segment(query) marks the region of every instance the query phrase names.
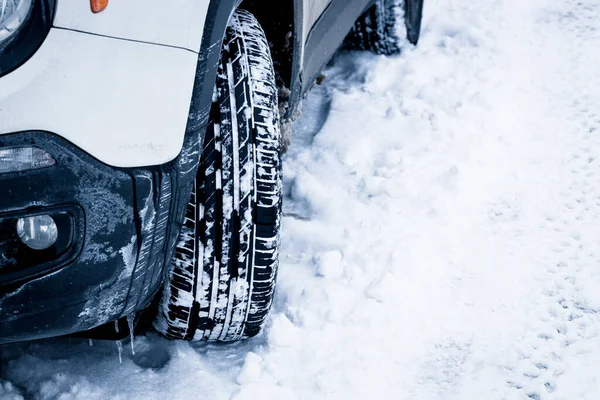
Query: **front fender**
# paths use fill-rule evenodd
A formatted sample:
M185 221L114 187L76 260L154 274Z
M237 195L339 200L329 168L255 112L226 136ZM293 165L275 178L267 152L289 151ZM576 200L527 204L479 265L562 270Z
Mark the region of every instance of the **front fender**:
M184 139L198 55L188 50L110 38L53 28L37 53L18 69L0 78L0 135L16 132L39 130L54 132L106 164L118 167L133 167L163 164L172 160L180 153Z
M205 24L210 0L178 0L171 2L166 2L162 0L110 0L106 9L98 14L93 14L90 9L90 2L86 0L58 0L54 26L57 27L124 39L146 42L188 49L197 53L200 49Z

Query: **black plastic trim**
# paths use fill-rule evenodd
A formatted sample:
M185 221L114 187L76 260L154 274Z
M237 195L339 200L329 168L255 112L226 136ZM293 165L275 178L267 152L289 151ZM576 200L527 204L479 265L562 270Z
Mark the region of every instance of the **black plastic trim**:
M230 18L234 11L240 4L242 0L211 0L207 14L202 42L197 64L195 80L192 95L186 131L187 135L200 135L203 141L204 131L207 125L216 79L217 67L219 62L224 35Z
M181 177L187 175L178 168L187 164L183 162L136 168L118 168L106 165L57 135L40 130L0 135L0 147L35 146L44 149L57 161L53 167L0 175L0 220L18 216L58 211L72 212L75 230L72 236L71 251L64 258L60 250L52 260L40 258L38 264L25 263L0 265L0 343L28 340L61 335L87 330L138 312L147 306L161 287L165 274L164 266L172 253L182 219L179 209L185 208L189 194L189 187L180 187ZM10 253L14 238L8 243L0 241L0 254Z

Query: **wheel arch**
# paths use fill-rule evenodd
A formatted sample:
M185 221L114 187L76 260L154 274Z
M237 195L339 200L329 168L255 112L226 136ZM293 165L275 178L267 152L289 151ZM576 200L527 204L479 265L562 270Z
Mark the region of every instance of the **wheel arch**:
M299 83L301 70L303 26L302 0L244 0L240 6L253 14L259 22L269 42L275 69L277 85L280 89L279 98L282 120L288 120L292 117L299 102L301 86Z
M240 7L248 11L253 14L260 24L269 42L277 76L278 85L290 88L292 85L292 80L294 60L294 53L298 53L299 47L296 42L297 36L296 28L299 27L299 21L295 19L300 17L297 12L300 8L296 9L296 4L301 4L301 0L243 0Z
M208 115L223 39L230 17L238 7L246 9L256 17L264 31L270 43L279 87L289 89L281 92L282 96L289 96L289 106L285 107L286 111L284 118L291 114L299 102L301 86L300 81L301 64L302 12L302 0L211 0L208 9L201 47L198 60L197 70L186 133L197 133L208 123ZM283 97L282 101L287 102Z

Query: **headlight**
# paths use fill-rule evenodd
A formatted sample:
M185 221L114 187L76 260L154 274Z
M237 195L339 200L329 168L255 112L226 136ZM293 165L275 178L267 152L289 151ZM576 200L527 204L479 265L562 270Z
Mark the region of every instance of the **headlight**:
M8 42L24 24L33 7L33 0L0 0L0 46Z
M0 77L13 71L27 61L41 46L51 28L54 16L56 0L0 0Z

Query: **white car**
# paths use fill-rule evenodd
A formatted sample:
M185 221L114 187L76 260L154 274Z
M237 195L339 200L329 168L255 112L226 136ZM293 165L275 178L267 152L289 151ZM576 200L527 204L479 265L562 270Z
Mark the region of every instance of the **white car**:
M418 43L423 0L182 0L172 3L154 0L0 0L0 344L81 332L90 337L118 338L141 319L150 319L157 330L169 338L230 341L254 336L262 329L273 299L278 263L282 196L281 155L301 98L340 45L389 55L398 53L403 46Z

